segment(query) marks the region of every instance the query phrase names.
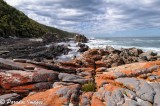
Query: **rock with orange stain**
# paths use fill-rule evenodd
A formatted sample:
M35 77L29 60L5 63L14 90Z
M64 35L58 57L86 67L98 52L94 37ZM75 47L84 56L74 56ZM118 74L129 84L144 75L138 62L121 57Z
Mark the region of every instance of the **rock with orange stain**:
M107 72L107 68L105 67L101 67L99 68L98 68L94 71L99 72Z
M115 79L123 77L137 77L141 75L148 74L146 73L158 72L158 70L160 66L159 66L155 64L154 65L149 65L151 66L147 68L146 65L150 63L151 64L153 63L151 62L147 62L149 63L137 63L129 64L113 68L112 68L105 70L110 72L105 72L98 77L101 77L103 80L104 78L109 79ZM158 60L157 62L159 63Z
M96 61L95 64L96 64L96 68L106 67L107 66L106 63L105 63L101 61Z
M91 78L92 78L95 73L95 70L92 68L79 68L75 71L77 71L77 75L83 77L88 78L86 79Z
M57 80L58 80L58 73L51 70L40 69L38 68L32 71L23 71L17 70L19 71L15 70L8 70L4 72L1 72L0 75L0 85L5 89L11 89L13 87L24 85L31 83L34 84L32 83L45 82L53 82Z
M19 102L24 104L18 104L18 103L11 106L33 106L34 101L37 101L38 104L39 102L38 106L61 106L65 105L67 106L71 105L76 106L79 104L80 86L81 85L75 84L74 85L64 86L62 86L50 89L44 92L40 92L26 97Z
M79 68L80 66L78 64L71 61L72 62L60 62L60 65L63 66L68 67Z
M160 80L158 80L160 77L158 73L159 73L160 69L160 61L156 61L152 62L140 63L135 63L117 67L109 69L106 70L109 72L104 72L101 74L97 74L95 80L95 81L97 85L98 91L93 94L93 97L104 103L105 105L110 106L115 106L119 105L126 106L138 105L143 106L149 106L156 105L158 106L160 103L158 98L160 97L160 93L158 89L159 89Z
M26 94L25 93L27 94L32 91L32 92L35 91L40 91L50 89L52 87L52 83L50 82L42 82L38 83L32 84L23 85L11 88L10 91L20 93Z
M95 69L96 67L96 63L94 62L99 61L102 59L102 55L103 56L108 53L106 52L102 49L89 49L89 50L85 52L79 57L78 57L74 60L76 63L80 63L80 64L82 67L93 68ZM100 68L102 65L105 66L105 64L101 62L102 63L98 62L97 63L97 67L99 65Z
M97 89L98 89L104 85L104 84L108 84L107 80L105 79L99 78L97 75L95 78L95 81Z
M91 106L108 106L106 105L102 102L103 101L93 96L91 103Z
M77 70L75 71L80 72L85 72L94 73L94 69L92 68L87 68L83 67L85 68L77 68Z
M80 100L80 106L91 106L91 103L93 92L85 92L81 95Z
M98 90L98 91L93 94L92 100L92 104L94 104L94 106L98 106L98 103L100 103L100 106L115 106L119 103L121 106L123 104L124 100L124 97L122 91L121 93L121 88L117 86L109 84L107 84L105 85ZM122 104L120 104L121 102Z

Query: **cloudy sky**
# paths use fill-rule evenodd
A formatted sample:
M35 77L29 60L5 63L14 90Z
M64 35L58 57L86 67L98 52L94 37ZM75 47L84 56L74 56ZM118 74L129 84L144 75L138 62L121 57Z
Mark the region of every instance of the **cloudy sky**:
M90 36L160 36L160 0L5 0L7 3L13 6L22 11L28 16L33 19L41 23L68 31L76 32L84 34Z

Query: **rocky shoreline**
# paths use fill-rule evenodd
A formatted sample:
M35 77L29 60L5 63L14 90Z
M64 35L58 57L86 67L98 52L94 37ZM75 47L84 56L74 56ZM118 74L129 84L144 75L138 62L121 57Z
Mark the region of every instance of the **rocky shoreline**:
M70 49L64 45L57 45L58 41L53 43L52 41L43 43L40 41L29 41L20 39L18 43L15 41L11 41L5 44L5 41L1 42L0 47L0 101L1 99L0 106L6 106L10 105L15 106L159 106L160 104L160 60L160 56L153 52L152 51L144 52L140 49L134 48L124 49L118 50L108 46L104 49L89 49L85 44L81 43L77 45L79 48L78 52L81 52L81 55L74 58L68 61L55 61L55 57L69 53ZM83 36L75 38L79 42L85 42L88 40L83 38Z

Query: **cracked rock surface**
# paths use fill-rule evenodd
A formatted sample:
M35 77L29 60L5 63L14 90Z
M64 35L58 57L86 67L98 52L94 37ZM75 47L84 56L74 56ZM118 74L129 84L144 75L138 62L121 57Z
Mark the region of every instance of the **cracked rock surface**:
M141 61L127 60L120 57L126 57L126 56L134 58L136 57L138 58L143 55L153 55L153 53L144 53L138 49L133 49L118 51L112 48L109 48L105 50L99 49L91 49L85 52L80 56L70 61L58 62L55 63L51 62L37 62L30 60L20 59L8 60L0 58L0 98L5 100L9 99L21 102L17 103L4 104L4 106L10 106L8 105L19 106L82 106L160 106L160 60L146 61Z

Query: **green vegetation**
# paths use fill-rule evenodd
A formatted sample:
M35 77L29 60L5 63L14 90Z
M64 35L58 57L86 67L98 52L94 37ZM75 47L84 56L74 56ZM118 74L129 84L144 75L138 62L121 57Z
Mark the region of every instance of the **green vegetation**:
M19 11L11 6L10 6L5 2L2 0L0 0L0 37L7 37L11 36L24 37L40 37L44 34L48 32L57 33L60 37L64 37L73 36L73 33L71 33L64 31L60 30L56 28L51 27L40 24L37 22L29 18L23 13Z
M95 88L95 86L93 82L89 82L89 83L82 85L82 91L89 92L94 92Z

